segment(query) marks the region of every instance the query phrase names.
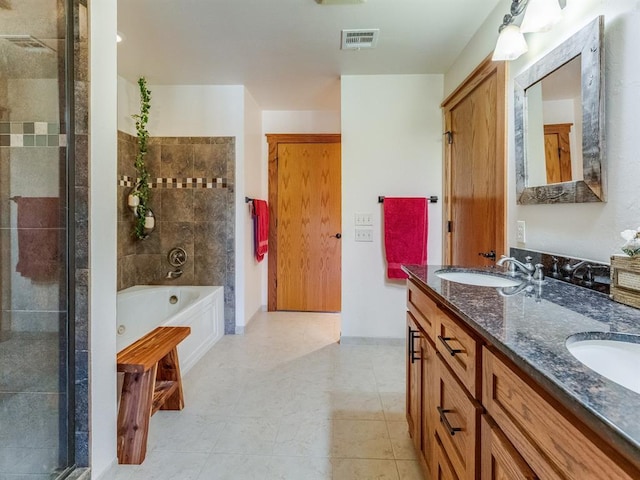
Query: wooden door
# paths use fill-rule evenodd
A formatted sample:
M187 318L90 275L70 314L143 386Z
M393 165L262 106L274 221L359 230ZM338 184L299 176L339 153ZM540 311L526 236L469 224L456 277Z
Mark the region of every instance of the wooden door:
M572 124L554 124L544 125L544 137L545 157L547 184L560 183L572 180L572 172L570 142L570 132Z
M495 258L487 258L493 251L498 257L506 251L505 232L505 177L506 141L505 131L506 79L504 62L493 62L487 58L443 104L446 132L445 137L445 201L446 205L445 244L445 263L468 266L483 266L492 264Z
M341 143L337 142L297 142L293 139L278 142L276 149L277 172L274 183L270 183L270 198L275 214L277 253L273 266L275 270L275 291L270 293L270 309L300 311L340 311L341 307ZM277 199L273 200L271 194L271 184L277 193Z
M482 461L481 466L481 480L538 480L537 476L508 440L498 427L488 415L483 415L481 422L481 457Z

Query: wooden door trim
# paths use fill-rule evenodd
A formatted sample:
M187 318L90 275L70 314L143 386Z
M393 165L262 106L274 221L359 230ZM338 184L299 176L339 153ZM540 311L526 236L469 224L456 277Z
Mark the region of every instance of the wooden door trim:
M445 132L451 132L451 111L489 77L495 74L497 82L496 129L496 151L497 175L502 181L502 196L498 207L500 214L498 218L502 219L496 237L502 240L496 246L498 253L507 251L506 230L507 213L506 209L507 187L506 171L507 151L507 117L506 113L507 101L507 62L493 62L490 55L484 59L442 103L441 107L443 111ZM451 144L446 141L443 144L444 154L443 177L444 205L443 226L444 264L451 264L452 258L452 237L448 229L448 223L452 217L452 191L451 165L452 149Z
M276 285L277 275L278 243L277 226L278 184L278 145L288 143L341 143L341 134L266 134L268 145L268 193L269 215L269 243L267 284L268 290L268 311L277 311L277 289Z

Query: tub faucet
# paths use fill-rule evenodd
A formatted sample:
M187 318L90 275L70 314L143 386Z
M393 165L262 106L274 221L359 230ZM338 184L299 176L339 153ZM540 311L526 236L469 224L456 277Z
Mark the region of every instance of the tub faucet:
M181 276L183 272L181 269L177 269L173 271L169 271L166 276L165 279L175 279Z
M531 263L532 257L528 256L525 259L526 263L523 263L512 257L507 257L503 255L497 262L496 265L500 266L507 264L509 273L515 275L517 269L518 269L529 277L533 274L537 277L542 277L540 278L534 278L537 280L541 280L545 278L542 272L542 266L543 265L539 264L535 266Z

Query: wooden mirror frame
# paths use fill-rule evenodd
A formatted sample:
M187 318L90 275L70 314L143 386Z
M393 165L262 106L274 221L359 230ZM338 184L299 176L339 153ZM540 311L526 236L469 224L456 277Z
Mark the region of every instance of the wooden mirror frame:
M604 16L599 16L586 26L514 79L516 179L517 204L543 204L601 202L606 201L606 175L604 152L604 101L603 56ZM583 158L583 180L536 186L527 186L528 172L525 141L527 108L526 103L526 90L539 81L581 54L581 87L583 130L582 138Z

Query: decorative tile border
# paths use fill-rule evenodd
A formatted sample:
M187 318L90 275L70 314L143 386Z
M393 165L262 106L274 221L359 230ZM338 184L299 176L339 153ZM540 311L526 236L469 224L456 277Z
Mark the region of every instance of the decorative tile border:
M60 126L58 123L38 122L0 122L0 147L65 147L67 144L66 134L60 134Z
M148 183L150 188L182 189L195 188L205 188L209 189L220 188L227 188L229 185L227 179L222 177L214 178L190 178L161 178L159 177ZM123 187L132 187L137 180L132 177L124 175L121 175L118 180L118 186Z

